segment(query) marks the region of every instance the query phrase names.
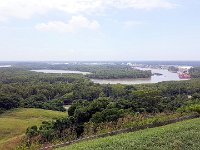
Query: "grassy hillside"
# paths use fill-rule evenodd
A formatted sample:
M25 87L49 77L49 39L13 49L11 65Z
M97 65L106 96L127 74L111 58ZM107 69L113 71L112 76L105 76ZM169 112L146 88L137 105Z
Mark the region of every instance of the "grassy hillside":
M60 150L122 150L120 149L127 150L181 150L199 150L200 148L200 118L196 119L194 119L181 122L169 125L166 126L143 130L131 133L123 134L111 137L103 138L98 139L86 142L79 143L63 148L57 149Z
M38 109L28 108L21 108L19 109L15 109L11 111L9 111L0 115L0 149L5 149L7 150L13 147L21 138L25 132L28 126L37 125L41 124L42 121L49 120L53 118L60 117L66 117L66 113L62 112L53 111L49 110Z

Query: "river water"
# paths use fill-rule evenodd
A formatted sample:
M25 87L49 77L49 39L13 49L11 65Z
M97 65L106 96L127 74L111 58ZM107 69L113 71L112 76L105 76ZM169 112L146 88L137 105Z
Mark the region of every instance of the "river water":
M54 73L67 74L84 74L82 75L92 74L90 72L86 72L76 71L62 70L31 70L31 71L45 73Z
M7 68L11 67L11 65L0 65L0 68Z
M160 69L144 68L137 68L135 69L146 70L151 70L153 75L155 73L163 74L159 76L158 75L154 75L150 78L134 79L93 79L91 80L95 83L106 84L125 84L129 85L136 84L143 84L152 83L156 83L164 81L176 81L185 80L179 78L177 73L173 73L168 71L169 70Z

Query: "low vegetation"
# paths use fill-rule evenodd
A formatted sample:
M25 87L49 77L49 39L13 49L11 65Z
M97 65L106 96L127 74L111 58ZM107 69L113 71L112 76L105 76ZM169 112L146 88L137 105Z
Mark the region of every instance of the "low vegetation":
M199 150L200 148L200 119L198 118L177 123L161 127L147 129L131 133L121 134L116 136L104 138L102 138L90 141L78 143L67 147L56 149L59 150L113 150L119 149L130 150L139 150L143 149L154 150L182 150L186 149L195 150Z
M88 101L79 101L72 104L68 111L69 117L67 118L58 119L54 121L45 122L40 126L33 126L27 129L27 137L30 144L38 143L40 144L47 143L76 140L78 138L86 137L92 135L97 135L119 129L130 127L136 127L140 126L164 121L167 121L171 119L175 119L180 117L189 115L193 112L199 113L198 107L194 109L186 109L189 108L194 108L190 106L196 105L199 103L199 100L193 100L195 104L191 105L187 100L181 104L178 100L176 103L177 107L173 106L169 107L170 106L164 107L164 103L151 103L151 105L148 104L148 99L146 102L143 98L143 103L134 103L133 106L131 102L121 100L115 101L110 98L100 98L90 102ZM177 108L179 112L174 112Z
M29 126L38 125L39 125L44 121L52 120L54 118L66 117L67 114L65 112L61 112L48 110L37 109L31 108L19 108L21 109L16 109L8 111L0 115L0 149L3 150L8 150L16 147L16 146L20 141L24 135L24 134Z

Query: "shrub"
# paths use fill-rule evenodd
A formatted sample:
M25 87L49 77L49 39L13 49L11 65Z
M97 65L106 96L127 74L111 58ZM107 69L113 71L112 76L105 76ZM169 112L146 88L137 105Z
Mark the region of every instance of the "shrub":
M26 134L29 138L30 137L38 135L38 130L37 126L34 126L27 128Z

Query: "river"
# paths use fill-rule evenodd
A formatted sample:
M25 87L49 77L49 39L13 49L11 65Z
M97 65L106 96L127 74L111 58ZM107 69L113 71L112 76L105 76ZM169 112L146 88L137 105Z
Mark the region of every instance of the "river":
M184 80L186 79L181 79L179 78L177 73L173 73L168 71L169 70L160 69L144 68L137 68L135 69L146 70L151 70L153 75L155 73L163 74L159 76L158 75L154 75L150 78L134 79L91 79L94 83L107 84L119 84L117 83L130 85L135 84L143 84L152 83L156 83L164 81L177 81Z
M82 75L92 74L89 72L85 72L77 71L63 70L32 70L30 71L45 73L53 73L66 74L84 74Z
M143 84L152 83L156 83L164 81L176 81L185 80L179 78L177 73L173 73L168 71L168 70L161 69L143 68L138 68L138 67L135 69L146 70L151 70L153 75L155 73L163 74L161 75L154 75L150 78L146 78L132 79L91 79L94 83L105 84L119 84L117 83L130 85L135 84ZM62 74L67 73L81 74L86 75L91 73L89 72L74 71L64 70L30 70L32 71L46 73L58 73Z
M7 68L11 67L11 65L0 65L0 68Z

